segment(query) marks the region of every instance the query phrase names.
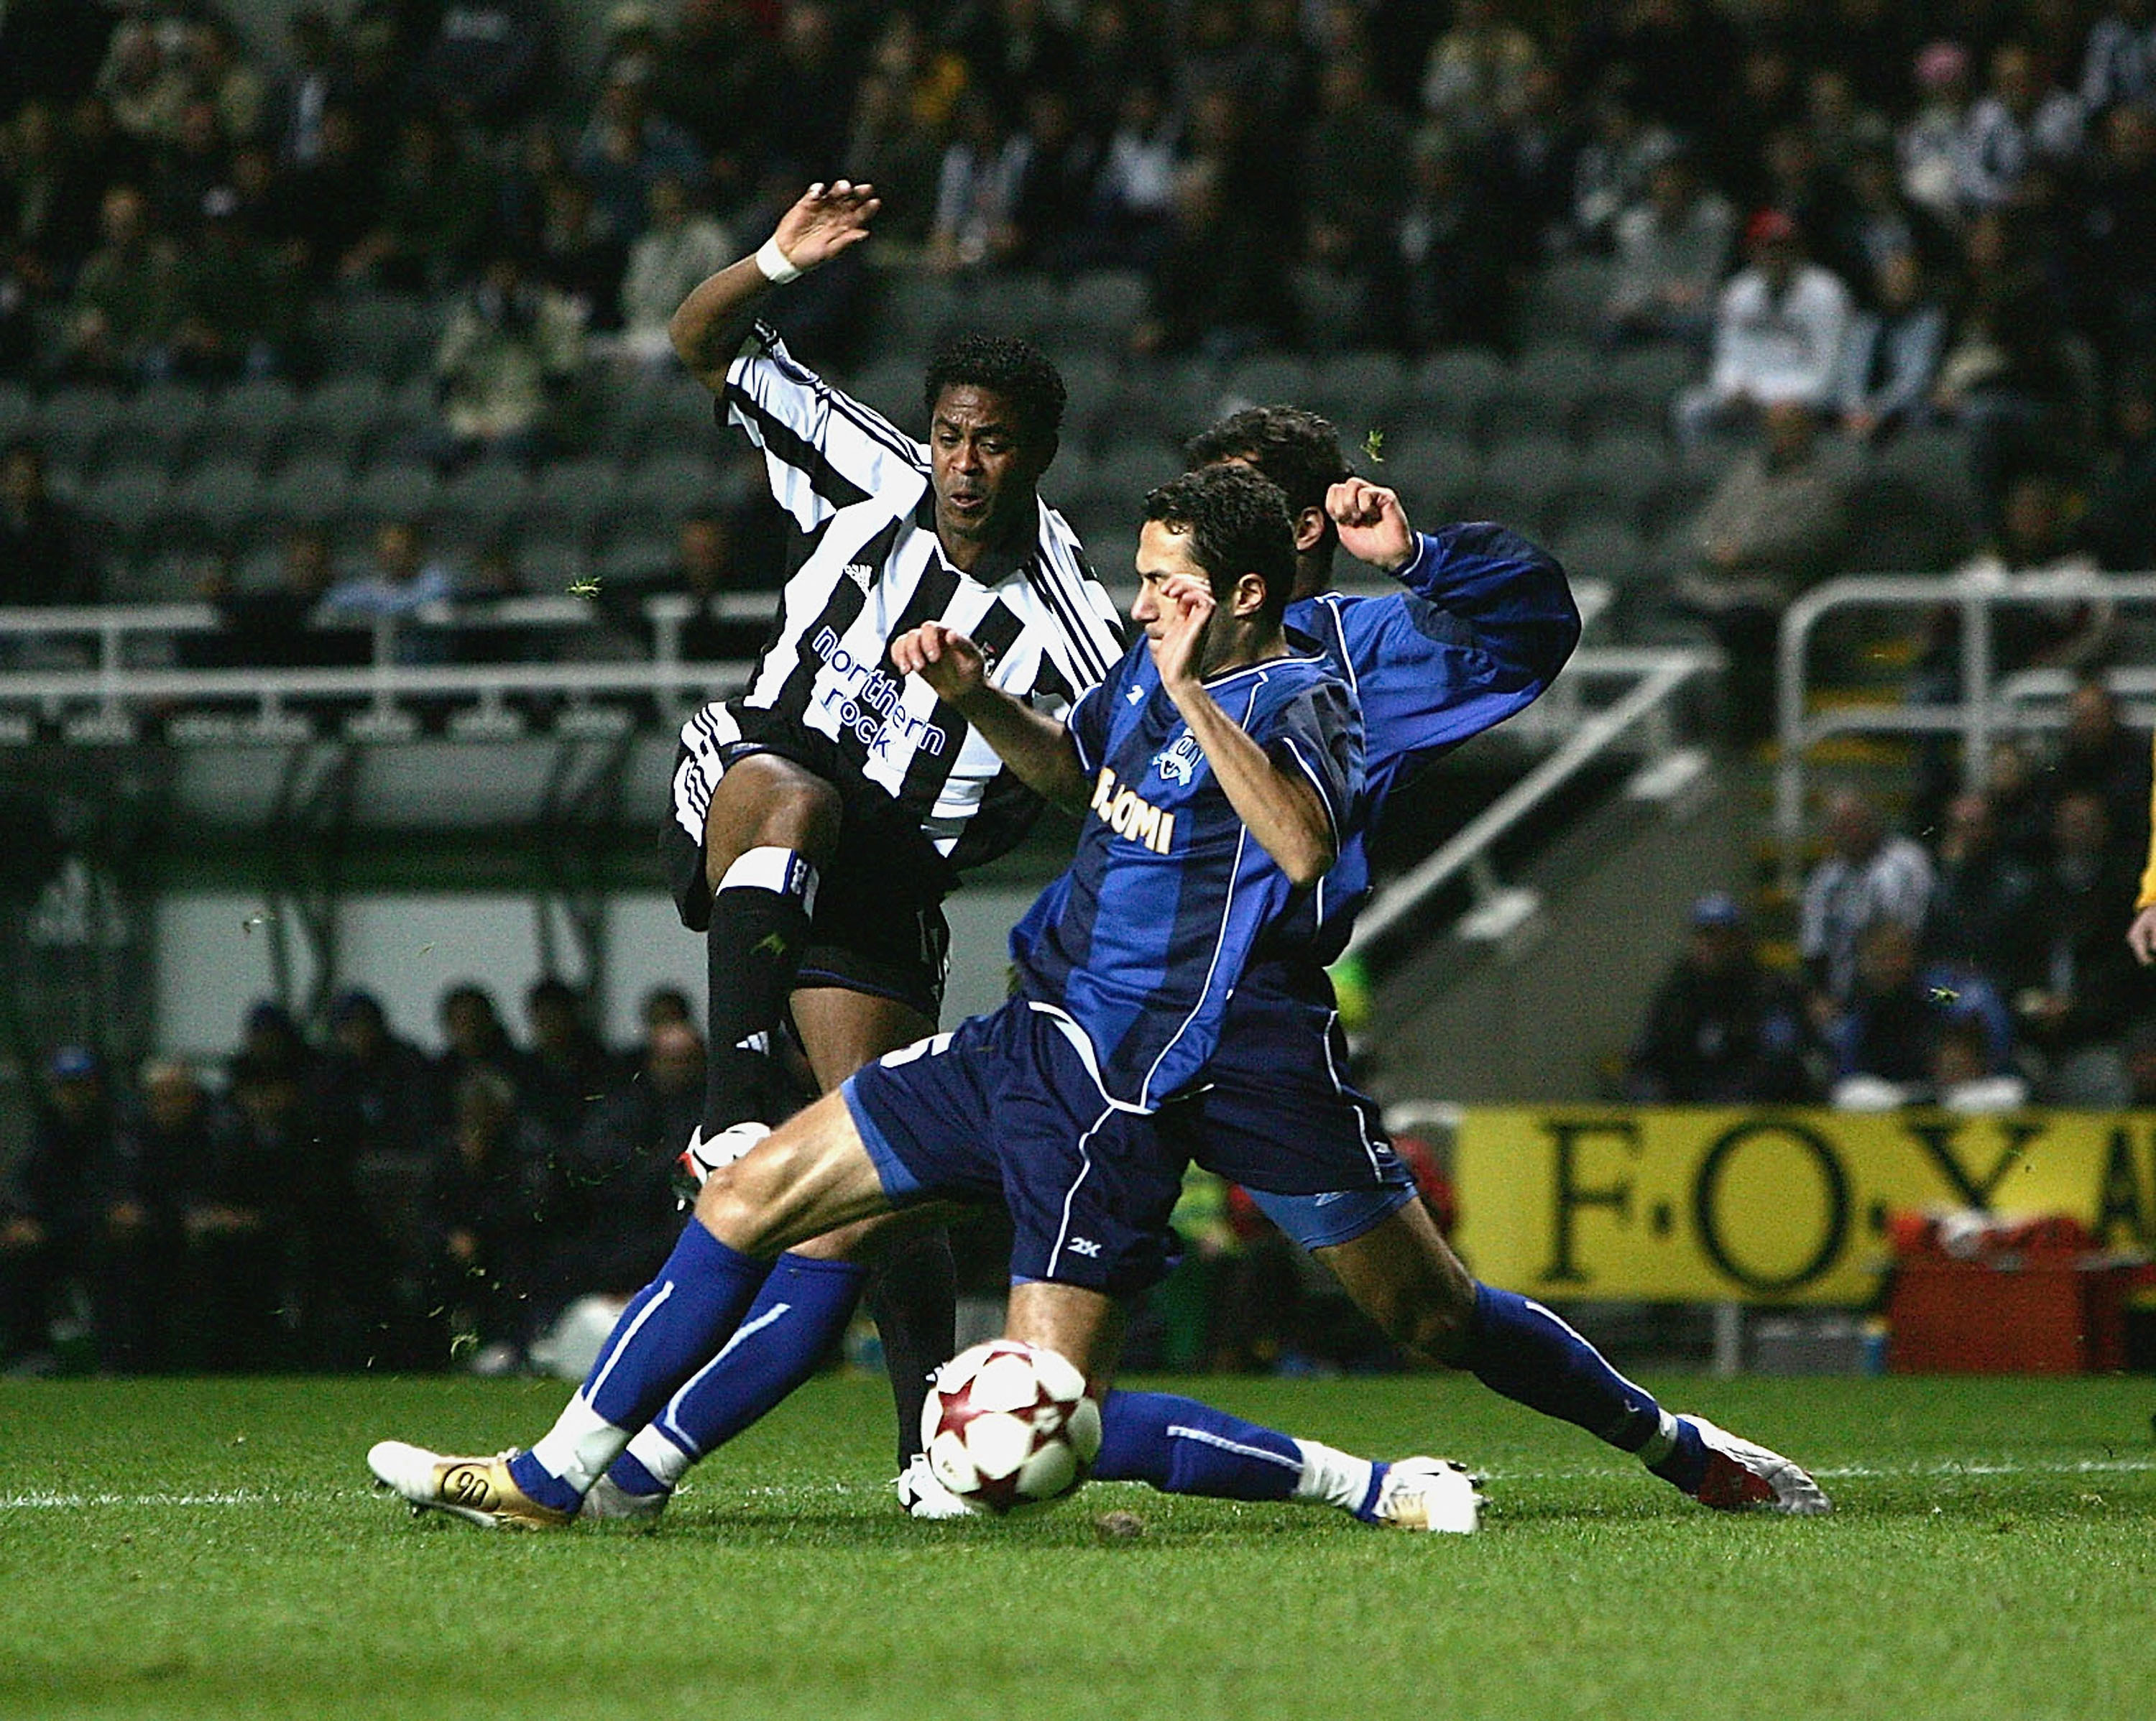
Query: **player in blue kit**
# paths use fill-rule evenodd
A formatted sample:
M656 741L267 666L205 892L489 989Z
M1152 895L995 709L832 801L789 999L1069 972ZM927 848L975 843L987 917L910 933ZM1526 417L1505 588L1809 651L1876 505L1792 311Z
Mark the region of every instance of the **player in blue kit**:
M1239 985L1204 1088L1163 1111L1163 1130L1201 1165L1247 1188L1266 1216L1326 1265L1394 1341L1431 1360L1471 1371L1494 1390L1639 1455L1651 1471L1709 1507L1812 1514L1829 1509L1828 1498L1797 1464L1692 1416L1674 1416L1609 1366L1584 1339L1538 1303L1476 1283L1439 1233L1386 1137L1375 1104L1345 1083L1346 1048L1324 963L1342 950L1368 878L1365 839L1393 789L1429 760L1523 708L1555 677L1578 638L1578 622L1561 567L1522 537L1487 522L1414 534L1393 492L1350 476L1332 424L1314 414L1276 406L1240 412L1194 440L1187 452L1193 464L1248 464L1281 484L1295 515L1300 566L1288 625L1318 642L1358 694L1365 723L1366 817L1343 844L1340 861L1307 906L1324 924L1293 953L1254 964ZM1143 1480L1174 1492L1281 1498L1307 1483L1307 1445L1172 1395L1117 1393L1106 1402L1097 1478ZM1402 592L1369 598L1329 591L1335 545L1401 581Z
M1069 1356L1102 1395L1121 1344L1116 1297L1146 1287L1163 1270L1182 1160L1160 1145L1153 1114L1201 1079L1236 981L1259 950L1291 961L1324 921L1300 911L1336 858L1361 787L1360 731L1352 696L1322 658L1289 649L1279 622L1293 576L1292 543L1280 492L1256 474L1228 466L1188 475L1148 497L1134 614L1147 637L1060 723L989 685L979 648L944 625L927 622L893 645L894 666L923 676L1036 791L1084 814L1073 863L1017 952L1020 994L1002 1009L871 1064L710 1178L669 1263L625 1310L580 1391L531 1449L489 1458L444 1457L398 1442L380 1442L368 1454L377 1479L411 1503L494 1526L565 1524L638 1430L719 1353L765 1280L764 1262L793 1242L903 1206L1002 1197L1014 1222L1009 1334Z

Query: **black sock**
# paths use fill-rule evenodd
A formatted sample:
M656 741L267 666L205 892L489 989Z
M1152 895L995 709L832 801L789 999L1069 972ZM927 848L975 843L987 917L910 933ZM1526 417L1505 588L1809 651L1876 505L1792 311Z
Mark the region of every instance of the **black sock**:
M901 1473L921 1451L921 1421L931 1374L955 1352L956 1268L948 1234L940 1227L906 1242L873 1271L865 1292L866 1304L878 1327L886 1367L891 1380L898 1421L898 1467Z
M706 940L709 985L706 1130L714 1130L752 1117L775 1123L769 1111L776 1069L770 1053L807 943L817 874L814 865L794 851L774 848L751 848L734 862L714 894Z

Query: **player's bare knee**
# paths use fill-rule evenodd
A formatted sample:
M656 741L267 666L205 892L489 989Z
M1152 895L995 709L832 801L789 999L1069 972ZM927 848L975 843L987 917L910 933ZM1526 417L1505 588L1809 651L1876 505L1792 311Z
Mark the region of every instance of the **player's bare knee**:
M794 762L768 754L752 754L732 764L713 793L706 825L706 869L714 890L738 857L753 848L772 847L794 850L822 863L837 846L844 805L834 786Z

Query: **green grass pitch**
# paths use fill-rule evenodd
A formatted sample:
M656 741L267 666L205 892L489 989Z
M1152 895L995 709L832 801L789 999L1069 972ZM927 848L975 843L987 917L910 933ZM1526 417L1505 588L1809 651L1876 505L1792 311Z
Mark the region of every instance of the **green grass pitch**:
M392 1380L0 1383L0 1717L608 1721L673 1718L2131 1718L2156 1716L2156 1380L1649 1380L1658 1392L1806 1462L1837 1498L1835 1515L1813 1521L1707 1514L1583 1436L1452 1378L1191 1383L1236 1411L1362 1451L1460 1456L1489 1477L1484 1533L1469 1539L1372 1531L1322 1508L1172 1500L1106 1484L1024 1521L916 1526L900 1517L887 1487L889 1410L880 1381L827 1377L697 1473L658 1534L620 1526L542 1535L488 1534L442 1519L418 1521L368 1491L362 1454L381 1436L482 1451L535 1436L566 1391L555 1383ZM1093 1520L1111 1507L1140 1514L1141 1537L1103 1542Z

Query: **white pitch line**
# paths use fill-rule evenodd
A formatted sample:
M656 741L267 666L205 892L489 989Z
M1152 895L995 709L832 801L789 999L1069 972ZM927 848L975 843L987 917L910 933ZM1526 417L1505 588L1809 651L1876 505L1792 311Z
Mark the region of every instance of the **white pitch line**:
M326 1503L376 1498L364 1489L346 1490L231 1491L193 1493L83 1494L38 1492L0 1496L0 1511L78 1510L101 1508L192 1508ZM2156 1473L2156 1456L2057 1462L1946 1462L1897 1467L1849 1466L1815 1469L1815 1478L1839 1480L1856 1479L1947 1480L1969 1478ZM1546 1470L1478 1469L1489 1480L1509 1483L1602 1479L1625 1473L1621 1467L1607 1467ZM759 1486L737 1490L739 1498L803 1501L831 1493L882 1493L881 1488L838 1483L827 1485Z

